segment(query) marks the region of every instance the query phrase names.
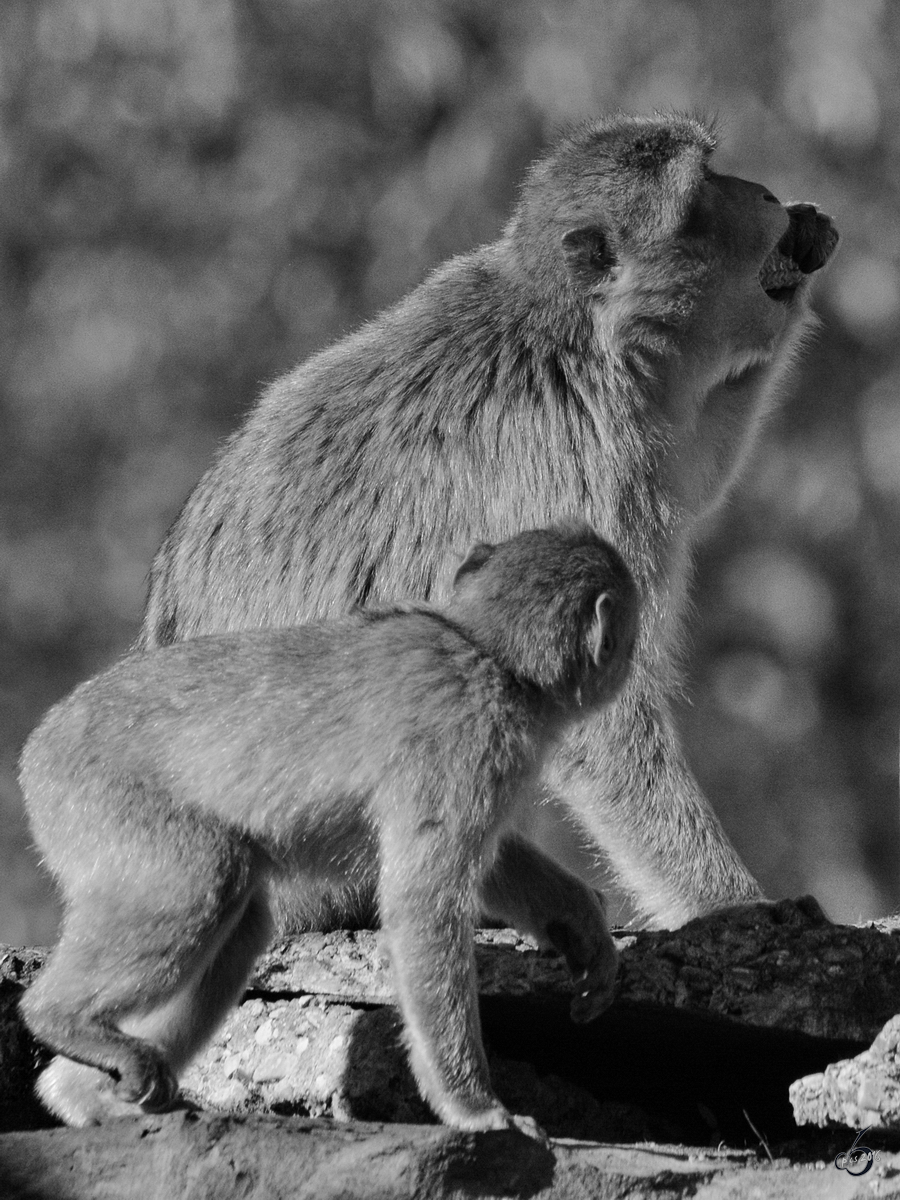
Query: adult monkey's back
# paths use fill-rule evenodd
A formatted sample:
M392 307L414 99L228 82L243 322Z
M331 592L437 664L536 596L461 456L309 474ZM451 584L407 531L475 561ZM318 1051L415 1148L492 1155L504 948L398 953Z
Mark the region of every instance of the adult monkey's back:
M691 538L735 476L807 329L807 276L825 264L838 239L831 222L809 205L783 207L763 186L711 172L712 132L693 119L616 117L577 129L531 169L511 220L499 241L447 262L402 302L273 384L194 490L155 558L141 645L160 645L202 633L292 623L342 612L352 605L406 597L443 601L465 547L579 514L622 550L643 591L643 625L630 684L612 709L583 728L556 760L549 786L566 795L644 913L669 926L717 906L760 897L758 886L738 858L684 763L669 717L667 697L675 685ZM336 909L294 914L300 925L343 919L354 898L338 897Z

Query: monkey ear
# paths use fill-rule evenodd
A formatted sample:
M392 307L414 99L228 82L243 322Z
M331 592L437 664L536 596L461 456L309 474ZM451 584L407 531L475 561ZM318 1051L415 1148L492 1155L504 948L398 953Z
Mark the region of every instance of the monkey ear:
M615 654L616 644L612 628L612 617L613 603L610 595L604 592L598 596L594 606L594 617L588 635L589 652L596 666L604 667Z
M477 543L470 549L466 558L457 571L454 580L454 588L463 577L481 569L494 554L496 546L487 542Z
M563 252L571 279L580 290L587 292L593 291L597 284L608 277L616 260L604 231L599 226L588 226L570 230L563 235L562 240Z

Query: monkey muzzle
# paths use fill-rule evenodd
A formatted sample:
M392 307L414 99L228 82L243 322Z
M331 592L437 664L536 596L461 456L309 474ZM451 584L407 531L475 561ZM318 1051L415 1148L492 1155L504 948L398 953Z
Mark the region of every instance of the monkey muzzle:
M785 302L791 298L804 277L820 269L827 263L838 243L839 236L831 218L820 212L812 204L794 204L786 206L789 217L789 227L764 262L759 273L760 283L767 295L776 301Z

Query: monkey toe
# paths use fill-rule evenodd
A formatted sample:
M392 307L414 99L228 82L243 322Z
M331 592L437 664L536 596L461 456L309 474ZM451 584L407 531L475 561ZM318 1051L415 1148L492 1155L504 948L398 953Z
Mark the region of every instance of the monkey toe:
M152 1082L148 1090L139 1098L138 1102L143 1110L150 1113L169 1111L175 1103L179 1094L179 1085L174 1076L167 1070L158 1075Z
M179 1094L179 1086L175 1077L165 1063L161 1061L140 1072L139 1078L123 1078L115 1087L116 1094L119 1099L138 1105L144 1112L153 1113L168 1111L174 1104Z

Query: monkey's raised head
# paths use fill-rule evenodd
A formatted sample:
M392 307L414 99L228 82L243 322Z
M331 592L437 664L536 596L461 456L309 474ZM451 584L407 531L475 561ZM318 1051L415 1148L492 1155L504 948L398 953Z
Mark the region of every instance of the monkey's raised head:
M696 313L707 331L718 313L726 315L732 326L710 335L730 337L734 329L760 326L760 342L780 333L778 310L791 300L809 276L826 264L839 239L831 220L811 205L782 205L764 186L713 172L710 163L717 143L712 125L693 117L660 114L652 117L619 116L586 123L563 138L551 152L532 167L508 233L520 264L546 295L550 278L559 279L561 296L614 305L619 292L636 299L649 325L683 328Z
M582 520L526 532L497 545L481 543L473 548L457 572L449 615L518 678L544 689L566 707L595 708L611 700L625 682L637 633L639 602L633 578L618 552Z

